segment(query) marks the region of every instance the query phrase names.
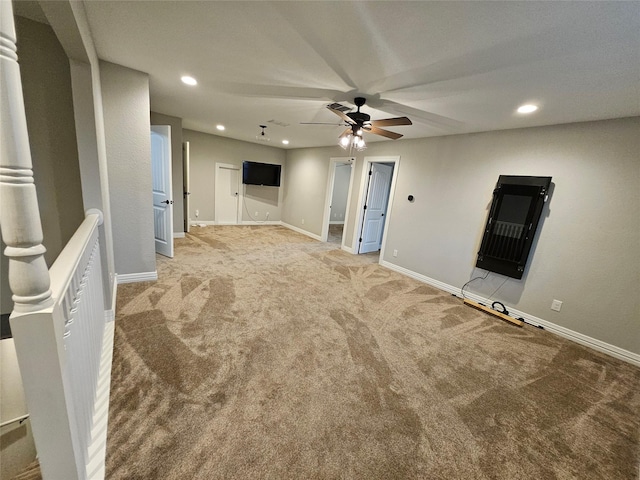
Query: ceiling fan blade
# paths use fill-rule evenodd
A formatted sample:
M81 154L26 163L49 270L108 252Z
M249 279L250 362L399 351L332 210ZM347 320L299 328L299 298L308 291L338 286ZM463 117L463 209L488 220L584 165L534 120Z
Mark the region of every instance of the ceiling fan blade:
M411 120L407 117L397 117L395 118L391 118L371 121L371 125L376 127L391 126L412 125Z
M348 128L337 138L341 139L351 134L352 132L352 128L350 127Z
M367 132L371 133L389 138L393 139L394 140L402 137L403 135L376 127L375 126L371 126L371 127L366 126L362 128Z
M350 124L354 124L357 123L343 112L330 107L331 106L327 106L327 109L337 115L341 118L346 122Z
M320 122L300 122L300 125L325 125L338 126L342 126L346 124L342 123L338 123Z
M381 99L374 108L393 114L403 114L410 115L414 121L436 128L450 131L452 129L462 129L465 125L464 123L451 118L446 117L398 103L387 99Z

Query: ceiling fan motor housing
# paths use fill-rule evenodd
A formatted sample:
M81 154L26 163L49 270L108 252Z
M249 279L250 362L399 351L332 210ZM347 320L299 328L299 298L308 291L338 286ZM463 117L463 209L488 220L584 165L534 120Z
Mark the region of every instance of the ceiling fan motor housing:
M346 114L360 126L362 126L365 122L369 122L371 117L368 114L360 112L351 112Z
M366 99L363 97L354 97L354 103L358 108L357 112L350 112L346 114L361 127L363 126L365 122L369 122L371 117L368 114L360 112L360 108L366 103Z

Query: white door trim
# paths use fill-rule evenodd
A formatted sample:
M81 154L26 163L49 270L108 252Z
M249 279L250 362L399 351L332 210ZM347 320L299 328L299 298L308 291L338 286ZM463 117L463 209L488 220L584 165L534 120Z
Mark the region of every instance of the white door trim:
M190 212L190 145L188 140L183 143L183 199L184 229L186 233L190 232L191 221Z
M352 249L355 254L359 251L359 240L362 234L362 224L364 213L363 209L366 199L368 180L368 174L371 163L394 163L394 168L391 183L387 208L387 214L385 215L383 237L380 253L379 264L383 261L387 237L387 229L392 210L398 173L400 164L400 156L377 156L375 157L365 157L361 175L360 188L358 199L357 211L356 234L353 239L352 245Z
M238 171L238 184L236 188L238 193L237 197L236 220L236 224L240 224L242 216L241 207L243 204L243 192L241 186L241 167L234 164L222 163L216 162L215 165L214 192L214 224L219 225L220 223L218 217L218 184L219 172L220 168L232 169Z
M321 239L322 242L327 242L330 221L331 209L331 205L335 180L335 176L336 166L339 164L351 163L351 172L348 191L346 211L344 221L345 229L348 224L349 206L351 201L354 176L355 157L331 157L329 165L329 173L327 181L327 186L323 219ZM342 246L345 246L345 236L343 232Z

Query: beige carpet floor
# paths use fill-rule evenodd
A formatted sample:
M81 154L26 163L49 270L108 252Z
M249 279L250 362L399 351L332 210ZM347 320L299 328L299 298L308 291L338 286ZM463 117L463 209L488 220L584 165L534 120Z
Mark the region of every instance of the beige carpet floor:
M175 259L158 258L158 282L119 285L107 457L107 479L637 479L640 437L640 369L532 327L519 328L463 305L460 299L374 264L376 257L354 256L279 226L201 227L177 242Z
M330 224L328 230L328 236L327 241L330 243L341 244L342 240L344 225L342 224Z

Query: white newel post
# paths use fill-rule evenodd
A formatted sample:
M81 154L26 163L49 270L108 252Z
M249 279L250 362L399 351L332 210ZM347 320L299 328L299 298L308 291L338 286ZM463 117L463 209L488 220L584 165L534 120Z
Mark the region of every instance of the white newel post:
M51 321L54 302L51 293L49 272L43 256L45 250L32 168L19 66L17 60L16 38L11 0L0 0L0 106L1 112L0 135L0 225L3 239L7 246L4 253L8 258L9 270L9 282L15 305L11 323L37 450L44 479L57 479L74 480L80 476L72 439L70 413L72 409L64 395L64 345L56 341L61 325Z

